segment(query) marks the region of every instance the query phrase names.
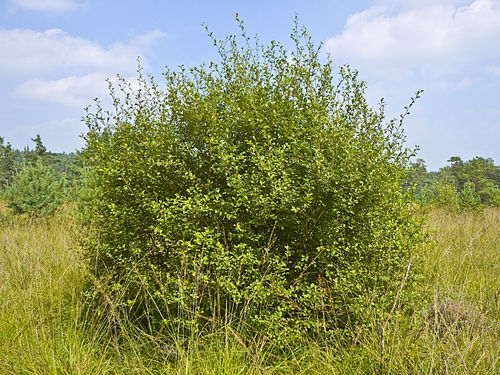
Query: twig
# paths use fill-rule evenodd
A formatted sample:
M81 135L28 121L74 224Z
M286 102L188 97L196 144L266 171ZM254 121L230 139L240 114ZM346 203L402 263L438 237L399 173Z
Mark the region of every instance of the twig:
M391 317L400 298L404 285L406 281L409 276L409 274L412 262L412 258L410 258L405 275L402 280L400 286L393 304L388 316L384 323L382 327L381 334L381 357L382 359L385 353L385 331Z

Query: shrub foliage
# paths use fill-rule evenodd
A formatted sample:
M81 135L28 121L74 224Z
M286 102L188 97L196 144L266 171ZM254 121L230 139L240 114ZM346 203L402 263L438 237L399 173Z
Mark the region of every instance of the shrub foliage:
M368 307L365 296L382 309L391 305L416 247L422 240L420 221L412 215L411 192L401 190L412 151L405 148L401 123L408 111L398 120L385 121L383 100L377 109L370 108L364 97L365 83L347 66L341 68L337 78L331 61L320 62L319 51L306 32L296 24L291 36L295 49L290 53L277 41L265 46L247 37L241 22L242 38L231 36L219 41L209 34L221 57L219 62L190 69L166 70L164 89L139 70L138 85L122 80L110 89L115 108L105 112L98 103L94 110L88 110L85 157L87 168L87 194L83 205L89 230L83 242L97 275L122 296L123 307L140 317L147 313L149 321L159 325L175 322L186 328L198 330L222 322L245 323L245 327L257 328L272 338L290 337L360 320Z

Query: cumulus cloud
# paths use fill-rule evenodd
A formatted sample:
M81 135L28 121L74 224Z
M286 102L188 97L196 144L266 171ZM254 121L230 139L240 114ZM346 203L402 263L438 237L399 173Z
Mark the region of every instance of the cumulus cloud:
M408 9L423 8L432 5L440 4L443 5L453 5L457 6L469 4L473 0L374 0L373 4L380 6L393 7L399 9Z
M102 72L97 72L79 76L71 76L53 80L41 79L32 79L23 83L15 89L13 94L18 97L39 102L60 104L77 109L81 109L88 105L92 104L93 98L108 98L109 91L108 83L109 81L113 84L117 83L118 79L116 75L112 76ZM131 89L137 89L139 85L137 78L131 76L123 78L131 85Z
M324 48L334 59L359 65L378 73L382 76L389 76L396 71L414 74L418 71L428 73L448 71L471 64L484 63L499 55L497 44L500 37L500 2L491 0L477 0L467 3L448 0L428 1L415 1L388 0L376 2L373 7L350 16L342 33L327 40Z
M35 79L28 80L16 88L14 92L16 96L38 101L51 102L79 108L89 105L92 98L104 96L107 89L106 79L108 76L104 73L97 72L81 76L70 76L55 80Z
M96 42L69 34L59 29L52 29L44 31L38 31L26 29L0 29L0 44L3 48L4 58L0 59L0 76L6 81L17 81L14 95L33 101L50 102L72 107L82 107L89 104L92 98L106 96L107 92L106 78L114 76L118 73L124 75L131 75L137 68L137 57L142 55L157 41L169 35L157 30L137 37L127 42L119 42L104 46ZM142 57L142 64L147 66L147 60Z
M9 0L12 4L20 8L28 10L40 11L51 12L59 12L71 10L75 9L78 5L76 1L72 0Z
M0 29L0 44L5 55L0 61L0 74L6 74L10 76L17 73L23 76L35 75L45 73L65 71L70 72L86 72L94 70L119 71L127 71L134 70L136 66L136 58L153 42L168 35L157 30L145 35L140 36L127 43L117 42L106 47L92 41L79 37L73 36L60 29L51 29L44 31L38 31L26 29Z

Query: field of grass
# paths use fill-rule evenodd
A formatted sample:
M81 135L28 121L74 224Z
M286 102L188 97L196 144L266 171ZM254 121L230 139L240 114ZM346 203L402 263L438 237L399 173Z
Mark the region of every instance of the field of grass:
M305 342L287 349L278 356L271 348L259 344L249 345L228 327L211 335L182 341L174 335L151 336L131 326L127 320L99 318L85 309L82 301L86 283L92 282L80 253L76 238L77 225L68 210L48 220L33 220L23 217L15 217L4 207L0 207L0 374L296 374L500 374L500 209L486 209L482 212L457 214L445 211L432 211L428 219L433 241L423 249L425 276L421 291L422 309L409 316L396 308L390 317L374 317L372 325L356 332L340 332L329 343ZM110 326L109 321L119 322L120 327Z

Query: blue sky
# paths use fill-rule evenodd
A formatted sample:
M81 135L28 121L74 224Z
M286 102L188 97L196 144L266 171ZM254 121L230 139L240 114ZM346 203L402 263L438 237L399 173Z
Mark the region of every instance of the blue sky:
M105 79L119 74L134 79L137 59L140 55L146 71L152 73L161 83L161 73L166 65L173 68L180 64L192 66L216 59L216 54L201 24L206 23L219 39L238 30L234 18L236 11L244 21L249 35L258 34L262 42L277 40L287 45L295 13L308 29L314 41L324 43L323 55L330 54L337 65L348 64L357 69L368 86L367 97L374 106L382 96L388 104L387 113L396 117L418 89L425 90L405 123L408 145L420 145L419 157L425 159L430 170L444 166L450 156L457 155L467 160L475 156L491 157L500 163L500 0L382 0L360 1L322 0L297 1L271 0L236 1L70 0L0 0L0 134L17 149L31 144L30 138L39 133L50 150L70 152L84 145L79 135L86 131L81 119L84 107L96 97L107 98Z

